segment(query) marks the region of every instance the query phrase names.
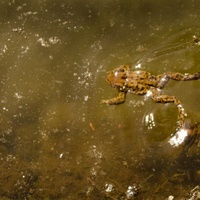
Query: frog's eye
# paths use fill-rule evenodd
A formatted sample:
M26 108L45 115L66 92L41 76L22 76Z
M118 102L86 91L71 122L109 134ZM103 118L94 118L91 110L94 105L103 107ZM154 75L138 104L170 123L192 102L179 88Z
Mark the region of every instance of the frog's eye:
M121 66L115 70L119 71L117 72L125 72L129 70L130 70L130 66L128 65L125 65Z
M122 69L120 69L116 71L120 72L124 72L126 70Z
M116 72L125 72L125 69L123 68L119 68L114 71Z

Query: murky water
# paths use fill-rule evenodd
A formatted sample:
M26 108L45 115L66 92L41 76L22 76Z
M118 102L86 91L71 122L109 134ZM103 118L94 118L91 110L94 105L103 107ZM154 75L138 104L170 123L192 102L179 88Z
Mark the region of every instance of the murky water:
M54 1L2 0L0 4L0 22L1 26L0 49L1 66L0 71L1 84L0 117L0 156L1 162L0 195L1 199L92 199L168 199L171 195L178 199L192 199L193 192L190 196L190 191L200 183L200 167L199 146L193 145L184 155L182 147L173 148L165 140L174 132L177 119L177 110L175 106L170 104L156 104L150 99L143 96L128 94L126 101L123 105L111 106L100 104L101 99L107 99L117 96L117 91L109 86L106 82L107 72L123 64L130 63L133 70L137 68L148 71L155 75L170 71L177 71L183 73L194 73L199 71L200 55L200 46L193 44L192 35L200 36L199 20L200 16L199 12L200 6L199 1L159 1L137 0L133 1L125 0L102 1L94 0L80 1L76 0ZM192 124L200 121L199 85L198 81L180 82L170 81L163 90L164 94L174 95L181 100L183 106L188 114L188 121Z

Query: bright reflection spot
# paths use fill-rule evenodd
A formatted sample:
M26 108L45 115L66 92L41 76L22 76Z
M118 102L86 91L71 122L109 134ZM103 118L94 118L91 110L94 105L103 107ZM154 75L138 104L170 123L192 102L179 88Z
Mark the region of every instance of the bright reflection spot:
M56 44L60 42L60 39L55 36L56 37L53 37L49 38L49 43L52 44Z
M97 174L97 172L95 168L94 168L90 169L90 171L91 175L96 176Z
M165 81L166 83L166 77L162 77L164 78L161 78L160 82L164 83Z
M105 191L109 193L113 191L113 185L111 184L105 184Z
M9 111L8 110L6 107L3 107L4 112L5 111Z
M126 84L130 81L129 80L127 77L125 80L125 84Z
M126 199L133 199L133 198L138 192L138 188L135 183L134 185L133 183L133 186L128 186L128 188L126 192Z
M47 41L46 42L44 38L40 38L36 41L42 45L40 46L46 47L50 47L50 46Z
M89 96L84 96L84 100L87 101L89 98Z
M155 125L154 117L153 113L151 113L145 116L145 124L147 125L148 129L152 129Z
M117 70L114 74L116 77L118 75L118 71Z
M149 90L148 90L145 96L148 97L152 95L152 92Z
M131 186L129 186L126 192L126 196L128 200L129 199L133 197L134 196L134 192L133 189L135 189Z
M173 200L174 198L174 196L170 195L168 198L168 200Z
M61 153L59 156L60 159L62 159L64 155L64 153Z
M184 109L182 105L180 103L178 106L179 110L183 111L184 112ZM186 112L184 115L185 115L185 118L187 116Z
M141 68L141 63L139 63L134 67L137 68Z
M18 100L23 98L23 97L20 93L16 92L15 94L14 92L14 97L18 99Z
M173 137L169 139L168 143L169 142L173 147L176 147L183 143L185 139L188 135L188 133L186 129L182 129L178 131L177 131Z

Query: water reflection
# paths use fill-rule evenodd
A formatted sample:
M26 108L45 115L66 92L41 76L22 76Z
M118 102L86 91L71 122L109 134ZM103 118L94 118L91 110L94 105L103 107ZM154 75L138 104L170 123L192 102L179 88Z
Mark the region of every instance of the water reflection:
M1 182L0 195L1 199L138 199L166 198L171 195L183 199L190 190L192 195L198 192L199 176L199 146L197 134L185 141L189 149L185 150L178 147L174 148L166 141L174 130L174 126L177 117L173 106L165 105L159 106L152 103L139 96L128 96L126 104L115 107L103 106L99 104L101 100L114 95L115 91L107 88L106 81L106 72L123 64L131 63L133 69L139 69L158 74L168 71L177 71L183 73L193 73L199 71L199 46L195 45L183 46L190 42L193 35L199 36L199 2L177 2L171 1L159 2L119 0L115 1L72 0L62 1L37 1L32 2L25 0L19 1L15 0L7 1L2 0L0 4L0 21L1 25L0 50L1 67L0 80L1 104L0 121L0 160ZM166 89L166 93L175 94L184 102L184 107L193 121L199 121L199 81L185 84L171 82ZM199 133L196 127L189 129L194 133Z
M156 125L154 119L154 115L155 114L151 113L145 116L145 124L148 128L149 129L154 129L152 128Z
M181 129L175 133L173 137L170 138L168 142L174 147L176 147L183 143L186 138L188 135L188 134L187 130L183 129Z

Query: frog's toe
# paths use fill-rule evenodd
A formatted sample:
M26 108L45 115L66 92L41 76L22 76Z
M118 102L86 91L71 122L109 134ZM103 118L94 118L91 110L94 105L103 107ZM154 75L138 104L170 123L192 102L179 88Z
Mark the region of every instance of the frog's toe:
M108 104L107 100L101 100L100 104Z

